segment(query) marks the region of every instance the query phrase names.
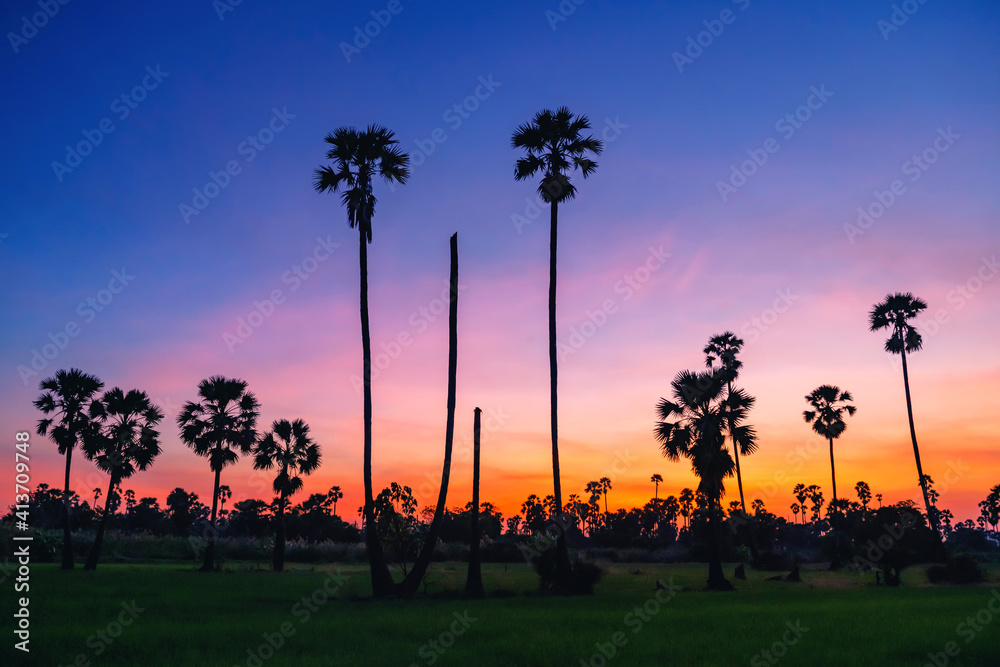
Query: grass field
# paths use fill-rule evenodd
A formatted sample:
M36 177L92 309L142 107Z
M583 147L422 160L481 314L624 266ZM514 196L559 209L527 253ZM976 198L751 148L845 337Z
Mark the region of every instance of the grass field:
M2 664L154 666L210 665L268 667L308 665L754 665L925 665L937 653L939 664L1000 666L1000 598L997 567L990 569L990 586L927 586L921 568L906 571L902 588L874 587L870 575L804 569L802 583L766 582L764 573L750 572L734 594L704 592L705 565L610 565L594 596L561 598L537 594L537 576L525 565L486 564L483 576L490 598L470 601L458 596L465 579L464 563L433 564L426 593L414 601L372 601L365 565L296 567L280 575L230 563L225 573L205 574L183 565L101 565L97 572L61 571L57 565L33 565L30 579L31 656L13 650L10 588L4 591ZM682 589L656 595L657 578Z

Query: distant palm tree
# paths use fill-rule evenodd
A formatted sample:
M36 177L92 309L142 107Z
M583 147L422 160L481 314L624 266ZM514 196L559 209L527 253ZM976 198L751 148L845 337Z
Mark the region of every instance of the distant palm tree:
M99 500L102 495L102 490L100 487L96 487L93 489L94 493L94 501L93 506L96 510Z
M371 385L371 351L368 298L368 269L367 246L372 240L372 221L377 200L373 193L373 180L380 175L388 183L405 183L409 175L409 156L400 151L393 132L381 126L372 125L362 132L350 127L341 127L324 139L331 147L327 153L327 159L333 160L335 167L323 166L315 170L314 188L320 192L341 192L341 200L347 210L349 227L359 230L360 305L363 357L364 424L364 484L365 488L364 523L371 528L375 525L373 520L374 504L372 476L372 408ZM377 597L387 596L392 592L394 585L377 531L370 529L365 532L372 580L373 594Z
M797 503L793 502L790 507L791 511L792 511L794 516L797 518L800 512L800 505Z
M512 148L525 150L526 155L517 160L515 168L515 181L521 181L543 173L537 190L542 200L550 204L550 235L548 308L549 314L549 356L552 454L555 502L561 519L562 504L558 443L556 310L557 260L557 220L559 203L573 199L577 190L568 173L578 168L585 179L597 169L597 163L588 156L601 154L603 142L589 135L585 137L581 134L592 126L586 116L574 116L567 107L560 107L554 112L548 109L538 112L530 123L522 125L512 134ZM564 579L569 575L569 560L565 539L561 530L557 539L557 577Z
M695 495L693 491L689 488L683 488L679 497L679 503L680 513L684 520L685 528L688 528L688 519L692 514Z
M259 403L252 392L247 391L247 382L239 379L230 379L220 376L213 376L200 382L198 388L199 402L187 401L177 418L181 433L181 440L197 454L209 459L210 469L215 473L210 524L203 571L213 571L214 565L217 525L217 510L221 473L224 467L236 463L240 454L249 454L257 440L256 423L259 413Z
M604 498L605 504L605 513L608 513L607 496L608 491L612 490L612 484L611 480L607 477L602 477L599 481L601 488L602 494Z
M653 474L650 479L651 482L654 483L654 498L658 500L658 485L663 482L663 477L659 474Z
M337 517L336 507L338 500L342 499L344 496L340 486L332 486L328 493L328 496L332 502L333 506L333 515Z
M104 509L92 548L85 565L86 570L96 570L106 526L120 482L131 477L137 471L147 469L161 450L157 428L164 415L160 408L152 404L146 393L135 389L126 392L116 387L104 394L100 400L91 402L90 413L95 426L83 439L82 448L87 458L93 461L98 468L108 473L110 480Z
M285 520L285 508L289 497L302 488L303 484L300 475L309 475L320 465L320 448L309 435L309 427L302 419L296 419L293 423L286 420L275 420L272 425L272 430L263 436L253 448L254 468L258 470L269 470L273 467L277 469L277 474L273 482L273 489L278 495L277 511L275 515L276 534L272 562L273 569L278 572L283 571L286 535Z
M227 485L221 485L219 488L219 495L220 507L219 514L224 517L226 513L224 507L226 502L232 497L232 493L230 487Z
M832 492L834 502L838 498L836 488L833 443L846 429L844 415L854 416L857 408L850 403L853 399L848 391L841 391L838 387L831 385L821 385L804 398L813 409L802 412L805 423L811 423L814 431L818 434L828 439L830 451L830 457L832 480Z
M862 505L864 512L867 513L868 509L868 504L870 501L872 496L869 485L863 481L859 481L855 486L856 493Z
M746 417L751 401L740 404L725 395L726 375L720 369L701 372L681 371L671 383L673 400L661 399L657 405L659 420L654 431L663 453L669 460L676 461L682 456L691 460L693 470L700 480L698 491L704 494L708 501L710 543L708 587L715 590L732 590L732 585L723 575L719 534L721 499L725 492L724 479L734 475L735 464L726 446L726 438L731 437L737 445L742 445L744 440L756 438L753 430L742 423Z
M32 404L45 415L56 413L53 417L39 420L36 431L39 436L50 434L53 441L57 444L59 453L66 457L63 497L63 532L62 569L74 569L70 514L71 491L70 486L70 471L73 450L91 426L88 410L97 393L104 385L101 379L73 368L68 371L59 369L54 376L42 381L39 387L44 393Z
M733 383L738 377L743 364L737 357L745 342L733 333L728 332L711 337L703 351L706 356L706 367L711 369L717 360L726 382L727 396L732 396L734 392ZM749 449L741 451L740 447L733 448L741 507L744 513L747 513L742 481L739 457L741 453L745 456L753 454L756 449L756 439L743 442Z
M875 305L869 314L871 332L889 328L891 333L885 344L885 351L901 356L906 401L910 433L915 457L919 481L925 502L928 517L935 532L940 534L936 514L933 509L925 481L915 432L907 366L906 353L918 351L922 348L922 337L910 323L927 305L923 300L914 297L912 293L895 293L887 296L885 300Z

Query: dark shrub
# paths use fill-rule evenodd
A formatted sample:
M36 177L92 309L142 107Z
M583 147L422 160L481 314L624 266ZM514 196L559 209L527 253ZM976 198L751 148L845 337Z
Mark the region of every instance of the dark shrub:
M985 576L975 559L968 555L963 554L952 557L943 565L938 564L928 567L926 572L929 582L933 584L949 583L954 584L966 584L979 583L985 581Z

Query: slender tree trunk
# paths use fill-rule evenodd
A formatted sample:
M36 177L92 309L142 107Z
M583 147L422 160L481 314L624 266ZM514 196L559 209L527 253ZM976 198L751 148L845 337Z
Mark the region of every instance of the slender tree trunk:
M465 592L470 597L483 597L484 593L481 573L480 552L479 503L480 471L480 450L481 410L477 406L474 411L474 450L472 526L470 542L470 559Z
M286 530L284 512L286 497L283 491L279 499L279 510L276 525L276 533L272 564L274 571L282 573L285 557Z
M929 521L936 534L940 537L937 519L933 510L929 496L927 487L925 483L915 431L912 409L911 398L908 380L908 372L905 349L905 343L901 352L905 393L910 433L913 446L919 481L921 488Z
M117 482L114 475L112 475L101 520L98 526L94 542L90 551L84 567L85 570L96 570L101 550L103 538L105 531L106 525L110 515L110 507L113 497L115 486Z
M557 221L558 201L552 201L550 205L550 278L548 299L549 331L550 390L552 457L554 484L554 498L556 505L556 524L557 528L556 553L556 580L565 587L568 582L570 574L570 567L563 512L558 445L558 381L556 327L557 263Z
M713 590L726 591L733 590L733 586L725 577L722 567L719 512L721 512L721 502L717 499L711 499L709 509L709 568L708 589Z
M220 484L221 472L221 468L215 471L215 476L209 532L206 547L205 559L201 571L210 572L214 570L216 544L218 491Z
M68 446L66 453L66 458L65 475L63 497L63 518L64 538L62 554L62 562L61 569L65 569L70 570L74 568L74 562L70 510L71 503L70 498L71 494L70 489L70 474L73 446Z
M450 238L450 252L451 258L449 304L449 352L448 385L445 448L442 478L436 510L425 542L413 567L400 585L401 593L407 597L413 597L429 565L436 547L444 517L450 473L454 432L454 420L456 400L457 360L457 318L458 296L458 250L456 233Z
M372 406L371 383L371 351L368 302L368 269L366 232L363 225L359 224L360 254L360 302L363 354L364 431L364 473L365 499L364 512L366 528L366 543L370 566L373 595L378 598L390 595L393 589L393 580L386 561L373 516L374 507L372 473Z
M740 496L741 507L744 514L747 514L744 493L742 483L741 471L738 445L734 438L733 442L734 456L736 468L738 485ZM728 396L731 396L733 389L731 381L728 385Z

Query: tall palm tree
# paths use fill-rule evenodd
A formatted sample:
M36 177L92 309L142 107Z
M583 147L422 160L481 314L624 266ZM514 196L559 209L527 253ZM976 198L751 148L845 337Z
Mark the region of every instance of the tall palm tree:
M351 127L341 127L324 139L331 147L327 153L327 159L333 161L335 167L323 166L315 170L314 188L320 192L341 192L341 200L347 210L349 227L359 230L360 304L363 356L364 425L364 482L365 490L364 523L372 529L375 525L373 520L374 503L371 466L372 444L371 352L368 299L368 272L367 245L372 241L372 221L377 201L373 193L373 179L379 175L389 183L397 182L403 184L409 176L409 156L400 151L393 132L381 126L371 125L363 132ZM378 597L389 595L393 588L393 582L377 532L370 528L365 533L371 571L373 594Z
M63 530L62 569L74 569L70 514L71 491L70 486L70 470L73 450L91 426L88 410L97 393L105 384L97 377L73 368L68 371L59 369L54 376L41 381L39 388L43 393L32 404L44 414L55 416L39 420L36 431L39 436L49 435L58 447L58 452L66 457L63 497Z
M890 294L884 300L873 307L869 315L871 332L889 328L890 335L885 344L885 351L901 355L905 394L909 426L920 486L923 494L928 517L934 530L939 534L936 515L933 510L923 472L914 426L906 353L918 351L922 348L922 337L909 322L928 306L924 301L907 292Z
M343 493L340 486L333 486L328 492L328 498L332 501L333 507L333 516L337 516L336 506L338 501L344 497Z
M209 459L210 469L215 473L210 524L203 571L213 571L214 565L217 525L217 510L221 473L224 467L236 463L240 454L249 454L257 440L256 423L259 413L259 403L252 392L247 391L247 382L240 379L231 379L220 376L213 376L200 382L198 388L199 402L187 401L177 418L181 433L181 440L197 454Z
M838 438L846 428L844 415L854 416L857 408L849 402L854 400L848 391L841 391L838 387L830 385L821 385L804 398L814 410L803 411L803 417L806 423L811 423L814 431L829 440L833 501L837 500L833 445L833 441Z
M86 457L94 462L98 468L108 473L110 478L104 509L92 548L85 565L85 570L93 570L97 567L106 525L121 481L130 478L135 472L147 469L161 450L157 428L164 415L160 408L152 404L146 393L135 389L125 392L117 386L90 404L90 414L95 426L84 438L81 446Z
M733 395L734 391L733 382L737 379L743 364L737 356L745 342L733 333L727 332L711 337L703 351L706 355L706 367L711 369L717 360L726 382L727 397ZM740 463L740 453L745 456L753 454L756 449L756 441L752 440L745 445L749 448L741 451L740 447L733 448L741 507L744 513L747 513L743 488Z
M717 369L698 373L687 371L680 372L671 383L673 400L661 399L657 405L659 420L653 431L665 457L675 462L682 456L691 460L694 473L700 478L698 489L708 499L710 552L708 587L714 590L732 590L732 585L723 575L719 534L721 499L725 492L724 479L733 476L735 464L726 446L726 438L731 437L738 446L756 437L752 428L742 424L753 401L751 397L734 394L742 399L740 404L725 394L726 374Z
M590 135L585 137L581 134L592 127L587 116L574 116L567 107L561 107L554 112L548 109L538 112L530 123L522 125L512 134L512 148L525 150L526 155L517 160L515 168L515 181L526 180L541 171L542 175L538 188L542 200L550 204L550 235L548 311L552 457L554 485L554 497L560 520L563 508L558 453L556 311L557 265L557 219L559 203L573 199L577 193L568 173L578 168L585 179L597 169L597 164L589 155L600 155L604 143ZM557 539L557 576L564 578L569 574L569 560L563 530Z
M310 474L320 465L320 448L309 435L309 427L302 419L296 419L293 423L286 420L275 420L272 425L272 430L263 436L254 447L254 468L258 470L269 470L274 466L278 471L273 483L273 489L279 495L275 517L276 534L272 561L273 569L278 572L283 571L286 535L284 512L288 498L303 487L301 476Z
M607 495L608 491L612 490L612 484L611 480L607 477L602 477L599 482L601 489L602 495L604 496L605 506L605 513L608 514Z
M658 485L663 482L663 477L659 474L653 474L650 479L651 482L654 483L654 498L658 500Z

